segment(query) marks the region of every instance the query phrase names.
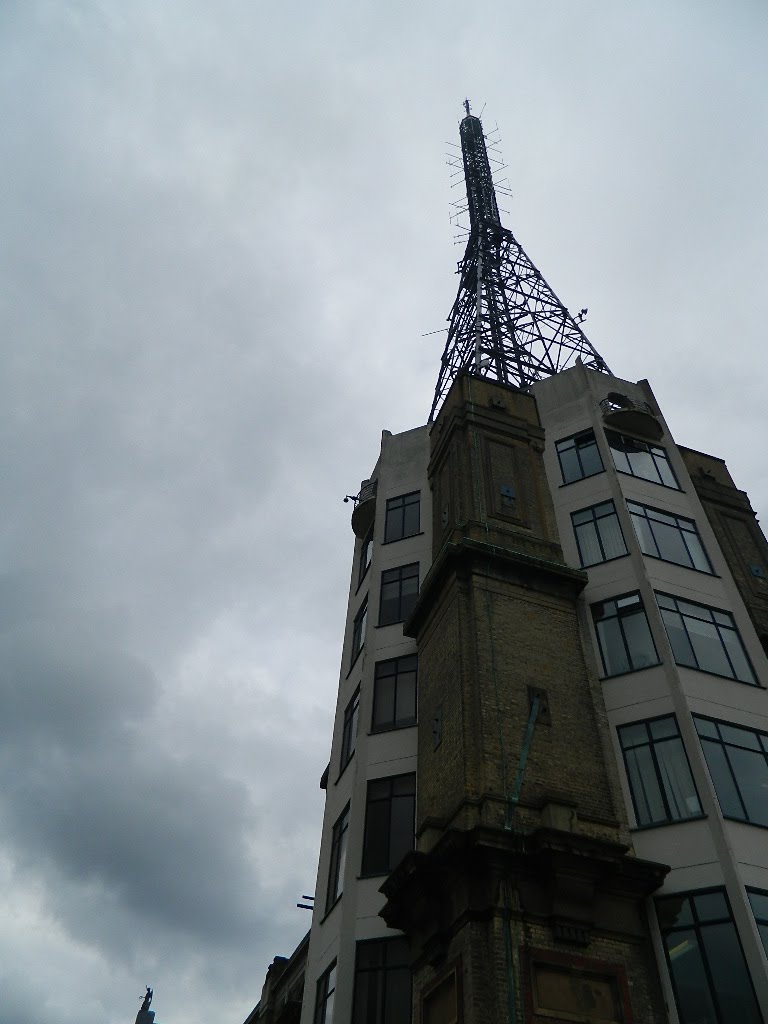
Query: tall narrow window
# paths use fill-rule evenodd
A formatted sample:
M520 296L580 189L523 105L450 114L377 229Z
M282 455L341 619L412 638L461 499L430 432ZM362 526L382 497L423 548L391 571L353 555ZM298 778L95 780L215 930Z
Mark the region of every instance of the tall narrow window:
M768 956L768 893L757 889L748 888L747 893L766 955Z
M395 938L357 942L354 1001L352 1024L411 1024L411 974L408 941L404 938Z
M408 565L384 571L381 578L381 590L379 616L379 626L405 621L415 605L418 597L419 575L419 566L417 562Z
M394 869L406 853L413 848L415 820L415 773L368 781L362 869L362 875L386 874Z
M694 521L634 502L628 500L627 504L641 550L646 555L708 573L713 572Z
M366 632L367 620L367 595L361 605L354 619L353 628L351 658L351 662L354 663L359 655L364 645Z
M663 938L681 1024L760 1024L762 1019L756 1000L752 983L724 889L703 892L682 894L658 899L655 904Z
M743 727L695 715L694 720L722 812L725 817L768 827L768 734Z
M605 434L611 449L615 467L618 471L675 489L680 489L668 459L666 451L663 447L629 437L606 429Z
M677 664L756 685L756 680L732 616L729 612L677 598L667 594L657 593L656 597L673 652Z
M316 1000L313 1024L333 1024L337 965L335 960L330 967L322 974L317 983Z
M345 710L342 739L342 745L340 763L340 772L344 770L355 752L359 713L360 690L359 686Z
M642 669L658 663L658 658L639 593L631 593L592 606L592 614L594 619L604 674L610 676Z
M372 557L374 528L373 524L361 544L359 559L358 586L361 584L370 566Z
M328 884L326 898L326 913L342 894L344 872L346 861L347 840L349 824L349 803L344 810L334 826L332 836L331 855Z
M375 671L372 732L380 732L408 727L416 724L416 689L417 655L411 655L376 663Z
M702 812L683 744L675 717L671 715L623 726L618 728L637 824L641 826L656 825L700 816Z
M592 429L579 434L566 438L555 443L564 483L570 483L603 472L604 468Z
M387 500L384 543L387 543L415 535L420 532L420 492L416 491Z
M613 501L607 501L595 506L572 513L571 516L582 566L586 567L626 555L627 549Z

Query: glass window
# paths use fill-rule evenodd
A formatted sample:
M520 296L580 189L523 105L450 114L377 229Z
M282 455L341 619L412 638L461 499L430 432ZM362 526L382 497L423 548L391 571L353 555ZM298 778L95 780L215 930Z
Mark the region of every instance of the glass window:
M379 626L405 621L416 603L418 597L419 575L419 567L418 562L408 565L384 571L381 578L381 591L379 615Z
M372 732L378 732L408 727L416 724L416 699L417 655L411 655L376 663L375 670Z
M604 469L593 431L589 430L556 442L556 447L564 483L568 483L603 472Z
M705 552L694 521L637 503L628 500L627 504L642 552L646 555L708 573L712 572L711 565Z
M658 658L648 624L642 601L637 592L593 605L592 610L604 672L608 676L634 671L658 664Z
M768 893L760 890L748 888L747 893L766 955L768 956Z
M759 1024L761 1017L739 939L724 889L709 892L681 894L658 899L656 907L673 985L677 1007L681 1024Z
M666 451L663 447L629 437L606 429L605 434L611 449L615 467L618 471L675 489L679 489L675 475L669 463Z
M359 686L345 710L340 765L340 772L344 770L355 752L356 746L356 737L358 726L360 691Z
M352 1024L410 1024L412 1016L411 1009L411 975L408 939L397 937L387 939L357 942Z
M720 806L725 817L768 827L768 734L694 715L694 720Z
M757 685L754 673L743 646L732 615L728 612L673 597L667 594L657 593L656 597L677 664Z
M321 976L317 983L316 1003L313 1024L332 1024L334 1007L337 965L335 960L332 965Z
M371 563L373 548L373 533L374 527L372 525L368 533L362 542L360 550L359 563L358 586L361 584Z
M385 533L384 542L387 543L415 535L420 532L420 492L416 491L387 500L386 507Z
M334 826L332 835L331 856L326 901L326 913L341 895L343 890L343 879L346 860L347 840L349 824L349 803L344 810Z
M361 605L354 619L352 641L351 662L354 663L363 648L365 640L367 621L367 595Z
M623 535L613 501L609 501L572 513L571 516L582 566L586 567L626 555L627 551Z
M677 723L673 714L660 718L626 725L618 728L637 824L643 826L683 820L701 815L702 811Z
M403 775L369 781L367 789L366 814L363 851L362 875L386 874L393 870L414 844L416 776L412 773Z

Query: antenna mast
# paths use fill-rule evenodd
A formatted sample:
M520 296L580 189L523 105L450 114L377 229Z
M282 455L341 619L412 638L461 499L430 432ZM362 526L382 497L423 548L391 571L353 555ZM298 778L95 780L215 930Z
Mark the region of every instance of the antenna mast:
M557 373L574 364L579 357L591 369L609 373L608 367L509 230L501 225L494 184L481 120L470 113L469 100L464 100L465 116L459 124L469 220L469 235L463 259L457 264L460 281L457 297L450 312L448 334L430 416L433 420L455 377L465 369L523 390L535 381Z

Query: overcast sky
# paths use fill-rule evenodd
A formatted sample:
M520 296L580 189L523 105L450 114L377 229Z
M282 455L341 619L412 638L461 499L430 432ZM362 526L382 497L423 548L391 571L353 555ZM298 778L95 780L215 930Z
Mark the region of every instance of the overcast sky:
M314 888L322 805L318 782L328 757L353 538L343 494L355 492L377 458L381 428L400 431L425 422L437 374L445 324L456 286L447 141L456 142L465 95L490 129L498 124L512 193L504 219L569 308L589 307L586 334L619 377L650 379L678 442L723 456L759 511L768 515L766 324L768 8L763 0L508 0L467 4L217 0L0 0L0 431L0 1024L132 1023L146 984L154 984L158 1024L240 1024L257 1000L271 957L290 952L310 922L294 903Z

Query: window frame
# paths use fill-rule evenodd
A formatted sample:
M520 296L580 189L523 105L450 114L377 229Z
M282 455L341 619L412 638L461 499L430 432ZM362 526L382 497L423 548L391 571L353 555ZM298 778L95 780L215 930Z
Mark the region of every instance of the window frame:
M656 602L672 651L675 662L678 666L691 669L751 686L760 686L754 667L742 639L733 615L730 611L701 603L661 591L654 591ZM723 673L710 667L702 667L686 621L686 615L691 619L709 624L714 627L723 654L732 670L732 674ZM679 616L686 642L696 664L678 660L678 654L664 612ZM722 629L729 631L739 648L751 677L746 679L737 674L734 668L730 648L723 638ZM680 604L700 609L708 613L707 617L694 615L679 610ZM660 602L659 598L674 603L673 609ZM730 620L730 624L719 621L716 616L723 616Z
M357 660L364 647L365 643L367 628L368 606L368 595L366 594L358 609L353 621L353 626L351 646L351 651L350 670Z
M405 854L397 855L397 848L403 846L407 852L415 847L415 820L416 776L415 772L367 780L364 832L361 862L361 877L374 877L387 875L394 869ZM408 800L412 803L411 812L410 844L406 849L402 843L397 843L393 853L393 822L397 823L400 816L395 814L395 800ZM373 828L385 832L386 857L376 848L371 849ZM373 806L387 804L385 830L381 820L373 824ZM396 784L409 779L411 787L409 792L395 794ZM373 796L377 788L381 789L386 784L388 792L383 796Z
M371 722L371 734L377 734L412 727L417 724L418 662L418 656L414 653L376 662L374 670L374 679L373 702ZM393 716L391 720L387 719L387 724L377 723L377 701L380 697L380 680L394 678L394 691L392 703L393 709ZM414 714L401 719L397 718L398 696L401 686L405 687L412 685L405 682L400 683L400 677L413 674L413 702ZM385 673L381 670L389 666L394 666L394 671ZM400 666L405 662L413 662L413 668Z
M313 1024L333 1024L333 1014L335 999L337 962L335 958L327 969L321 974L316 983L316 993L315 1008L313 1016ZM331 1014L328 1018L328 1004L331 999ZM328 986L333 974L333 987Z
M623 723L616 727L617 734L622 755L627 783L631 798L637 828L642 829L657 827L699 819L705 816L692 772L686 748L679 727L676 716L672 713L647 719ZM659 763L659 754L656 748L674 739L678 740L686 763L690 784L698 804L698 811L688 813L684 816L675 817L671 808L665 780L665 773ZM628 753L643 747L648 747L655 781L665 812L664 818L645 821L640 819L646 816L640 813L638 800L628 759ZM653 737L651 726L655 723L669 720L674 724L675 734L659 737ZM646 739L644 743L625 741L622 733L639 726L645 726ZM638 766L638 773L642 774L642 769ZM650 807L650 800L645 801Z
M379 615L378 626L381 627L404 622L415 606L419 595L419 562L413 562L402 566L398 566L383 570L381 574L379 605ZM398 583L397 607L393 617L384 618L385 602L383 594L385 585ZM416 594L403 594L403 582L416 578ZM404 611L404 598L406 611Z
M413 986L408 940L403 935L384 938L363 940L356 941L353 1003L351 1020L353 1024L383 1024L391 1019L387 1014L387 1001L392 995L392 984L397 972L407 971L408 979L408 987L409 1023L412 1018ZM378 981L372 989L376 1004L373 1008L375 1016L371 1016L370 999L366 1005L362 1001L362 978L369 975L375 975ZM364 946L367 951L374 949L376 945L380 954L380 963L373 967L362 967L361 962L361 951Z
M359 685L345 708L342 735L339 776L343 773L356 751L356 740L359 722L360 688Z
M667 896L658 897L654 902L669 976L671 982L680 1024L688 1024L684 1016L684 1009L680 1004L676 975L674 971L667 937L676 932L693 931L696 939L696 948L699 953L707 985L709 990L708 994L716 1015L718 1024L723 1024L723 1013L721 1007L723 993L718 994L713 978L709 952L701 937L703 929L710 927L729 923L733 930L741 956L745 974L750 985L755 1013L754 1024L759 1024L761 1015L750 970L746 960L739 930L735 922L732 909L726 888L722 886L717 886L671 894ZM659 910L660 906L676 899L688 900L690 919L690 923L680 924L664 927ZM728 913L727 917L716 917L709 920L701 920L699 910L696 904L696 898L716 893L723 895Z
M750 906L766 956L768 958L768 904L766 907L765 915L756 908L755 904L752 900L752 895L764 898L768 903L768 891L752 886L745 886Z
M629 553L620 520L613 499L609 499L571 512L571 521L581 567L587 568L615 560L619 558L626 557ZM615 517L620 537L625 550L621 553L606 558L604 538L601 533L599 524L602 520ZM601 553L603 557L596 561L585 562L579 530L590 523L594 525L595 536ZM591 519L577 524L573 517L582 515L588 512L592 514ZM598 515L597 510L609 505L613 511Z
M714 575L712 564L702 540L695 520L661 509L655 508L627 498L627 507L638 544L643 555L648 557L710 575ZM653 526L653 522L675 529L678 533L689 558L689 562L682 562L675 559L666 558L660 553L661 547ZM639 531L635 518L637 516L646 522L657 553L645 550L643 545L645 539ZM693 535L698 543L707 568L701 568L695 564L686 536ZM662 521L661 516L675 520L674 524ZM656 515L647 515L652 512ZM687 527L680 524L689 524Z
M590 428L560 439L555 442L555 448L561 473L562 487L570 484L599 474L605 471L605 468L594 429ZM600 467L590 472L584 472L583 460L580 454L581 450L591 445L577 443L584 438L591 438L591 443L594 447ZM561 455L562 451L574 449L581 475L566 479L566 472ZM566 443L571 441L575 443L566 447Z
M361 586L367 574L371 564L374 542L374 525L373 523L362 541L359 553L358 574L357 589Z
M614 468L616 472L672 489L680 491L681 489L677 476L669 458L665 447L621 432L605 428L604 433L610 450ZM652 460L656 473L656 477L647 476L633 471L630 461L621 447L616 447L611 443L613 437L618 438L623 442L629 442L641 451L645 450ZM661 458L661 463L667 467L672 483L666 482L663 478L664 474L659 468L657 458ZM627 468L620 468L617 464L615 453L617 452L625 457Z
M743 792L745 788L744 779L740 780L734 765L734 759L729 754L729 748L739 749L762 755L768 771L768 733L739 724L724 721L707 716L694 713L692 717L719 806L724 819L742 822L755 827L768 828L768 796L766 800L766 808L765 821L754 820L750 815ZM714 760L710 760L707 751L714 745L720 746L730 782L743 812L743 816L725 812L724 805L728 799L724 791L718 788L719 775L713 768ZM723 736L722 727L736 732L740 731L755 737L756 747L751 747L732 742ZM706 722L715 727L716 736L703 734L699 727L699 722Z
M421 531L420 518L420 491L418 490L391 497L386 500L385 513L384 536L383 543L388 544L419 535ZM407 510L416 505L416 517L415 530L412 522L406 533L407 523ZM396 521L399 512L399 523Z
M603 678L610 678L655 667L661 663L642 598L638 590L593 603L590 607L598 649L603 669ZM643 615L655 660L644 664L633 664L640 652L633 657L627 638L623 620L637 614L638 606ZM608 664L601 637L601 632L597 624L617 618L625 655L630 667L612 672L608 671ZM614 605L614 614L598 616L596 610L610 604ZM631 598L637 599L633 606L620 607L618 602L625 602Z
M343 894L343 876L348 848L350 808L349 801L333 826L325 909L326 916Z

